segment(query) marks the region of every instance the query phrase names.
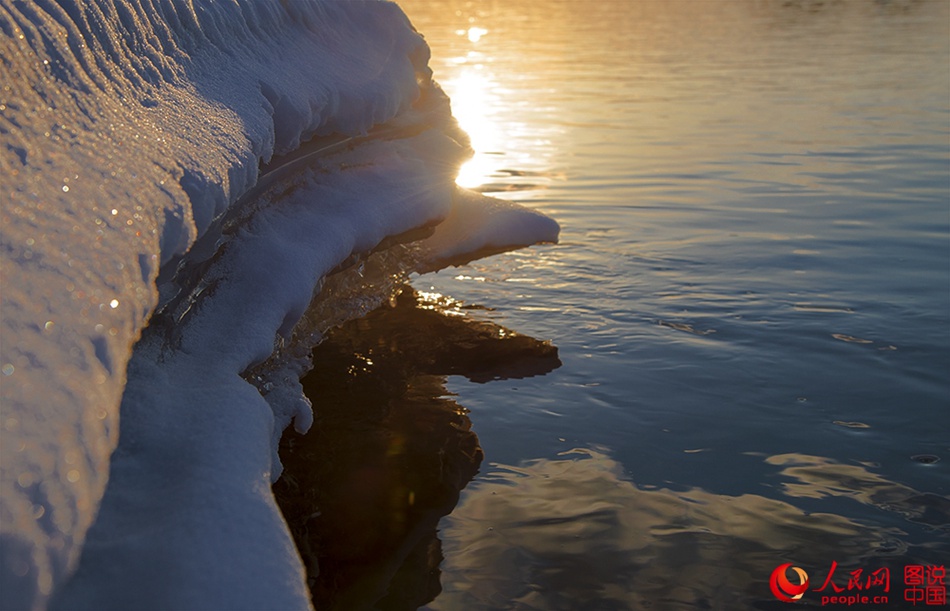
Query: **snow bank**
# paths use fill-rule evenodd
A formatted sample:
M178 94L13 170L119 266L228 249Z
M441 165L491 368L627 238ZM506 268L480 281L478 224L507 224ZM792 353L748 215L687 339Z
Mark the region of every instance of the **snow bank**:
M557 225L539 214L457 190L452 180L466 149L427 66L428 48L396 5L384 2L193 2L166 0L41 1L25 3L3 0L0 7L0 308L0 607L7 609L80 608L308 608L300 561L270 493L275 439L293 417L305 429L310 415L293 376L306 366L303 353L320 332L297 324L327 275L400 237L404 241L448 218L427 241L414 243L392 259L397 270L431 269L455 260L557 237ZM269 363L267 380L248 374ZM258 185L260 167L273 171Z

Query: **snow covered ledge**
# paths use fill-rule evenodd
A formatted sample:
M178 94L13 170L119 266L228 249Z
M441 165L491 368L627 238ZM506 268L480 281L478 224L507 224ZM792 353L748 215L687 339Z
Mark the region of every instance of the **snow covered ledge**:
M0 1L0 173L4 177L0 197L0 608L17 609L70 608L308 608L302 568L270 493L274 434L289 421L239 375L275 349L275 335L288 335L324 275L353 254L370 250L387 237L449 218L423 249L422 268L480 252L557 238L557 225L539 214L456 192L451 178L461 149L446 124L411 115L411 106L429 84L428 49L397 7L387 2L189 3L134 1L16 3ZM360 136L379 124L399 124L406 116L411 129L397 138L369 139L282 179L261 197L266 205L245 214L233 207L258 180L259 165L311 138L333 134ZM161 298L169 314L145 327L161 299L155 283L205 234L219 237L191 283L171 284L183 297ZM83 553L80 571L64 588Z

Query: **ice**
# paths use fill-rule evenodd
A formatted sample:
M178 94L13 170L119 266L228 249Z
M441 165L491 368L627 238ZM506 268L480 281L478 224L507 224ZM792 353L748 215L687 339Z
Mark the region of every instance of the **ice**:
M434 235L391 257L401 272L430 269L490 252L557 238L557 224L536 212L457 189L453 177L467 150L427 66L429 49L396 5L385 2L277 2L183 3L122 0L81 3L22 3L4 0L0 4L0 206L0 334L0 607L14 609L309 608L301 563L269 489L277 472L274 442L292 419L304 430L311 415L297 383L308 346L320 333L300 322L328 274L378 248L386 240L437 225ZM386 294L378 284L355 285L369 302ZM308 157L297 152L306 141L329 145ZM337 305L337 319L360 314L359 307ZM266 365L269 377L256 386L250 372ZM282 167L257 186L261 168Z
M507 250L536 242L553 242L557 240L560 228L555 221L541 213L508 201L487 197L471 191L459 189L454 194L455 202L449 215L436 229L434 235L422 244L427 253L427 262L419 269L427 271Z

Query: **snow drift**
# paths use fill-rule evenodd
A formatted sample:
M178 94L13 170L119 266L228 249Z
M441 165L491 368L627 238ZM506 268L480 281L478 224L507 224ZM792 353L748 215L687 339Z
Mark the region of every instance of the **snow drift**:
M193 2L186 0L46 1L0 3L0 299L0 604L4 609L83 608L308 608L300 562L269 489L276 474L275 441L290 422L305 430L311 414L296 382L323 325L358 315L387 296L388 278L534 242L556 240L558 225L539 213L456 189L453 178L468 149L427 66L429 49L396 5L386 2ZM345 277L350 297L334 301L320 291L327 278Z

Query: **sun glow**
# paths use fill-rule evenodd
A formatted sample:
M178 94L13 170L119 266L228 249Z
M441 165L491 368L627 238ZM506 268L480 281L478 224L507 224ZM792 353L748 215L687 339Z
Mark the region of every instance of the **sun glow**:
M486 28L475 23L476 16L458 13L467 23L454 29L434 69L436 79L451 99L452 113L471 141L474 156L460 168L455 182L462 187L482 191L503 199L524 200L534 197L550 177L548 156L552 145L548 134L539 132L528 118L548 108L546 100L538 97L539 93L546 93L551 90L534 81L528 72L499 70L500 66L516 63L521 54L518 47L512 48L503 44L505 31Z
M499 125L490 111L498 105L493 81L485 72L481 64L469 67L465 67L457 77L444 84L452 100L452 110L462 129L469 135L475 154L460 170L457 182L461 187L472 188L484 184L496 169L498 151L502 149L502 136Z
M480 27L472 26L467 31L467 36L470 42L477 43L481 38L481 37L488 33L488 30Z

